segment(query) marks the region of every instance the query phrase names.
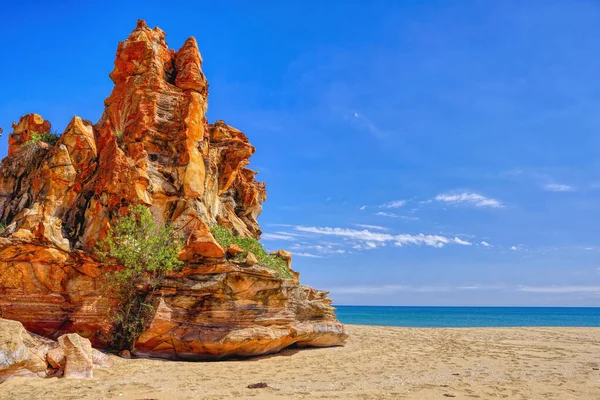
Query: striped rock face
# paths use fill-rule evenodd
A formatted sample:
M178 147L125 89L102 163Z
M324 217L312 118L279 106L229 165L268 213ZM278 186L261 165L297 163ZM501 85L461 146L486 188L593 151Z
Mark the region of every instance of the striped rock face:
M109 74L116 86L105 102L105 111L96 125L75 116L55 144L30 142L31 132L42 133L50 131L50 123L37 114L25 115L13 128L9 138L10 152L0 165L0 219L7 227L0 237L0 317L21 321L28 330L54 339L72 331L90 339L95 346L103 347L111 325L106 313L114 302L103 278L106 268L93 256L96 243L105 238L117 218L127 213L130 206L145 203L160 223L171 223L186 241L179 258L186 263L182 270L171 275L162 286L160 303L150 325L135 344L136 354L169 358L198 359L256 355L275 352L290 345L327 346L343 344L347 336L343 326L337 320L326 293L299 284L297 272L290 280L265 267L233 260L211 235L210 226L221 225L239 236L260 239L261 231L257 221L266 197L266 188L246 166L255 150L244 133L220 121L210 124L206 120L208 84L202 71L202 60L194 38L189 38L178 52L168 48L164 32L139 21L135 30L118 47L114 70Z

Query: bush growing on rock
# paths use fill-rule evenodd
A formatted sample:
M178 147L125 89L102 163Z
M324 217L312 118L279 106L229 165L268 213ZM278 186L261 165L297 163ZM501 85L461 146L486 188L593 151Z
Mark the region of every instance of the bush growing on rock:
M244 261L249 251L250 252L255 255L258 261L258 264L269 268L279 273L282 278L292 278L293 276L289 269L287 267L285 260L267 253L263 246L256 240L252 238L234 236L230 230L220 226L212 226L211 231L213 236L222 247L227 248L232 244L237 245L243 249L242 253L236 255L234 259L237 261Z
M31 137L25 144L25 146L29 147L41 141L42 142L48 143L49 145L53 145L58 141L59 137L59 135L55 133L51 132L41 133L32 132Z
M144 329L154 309L153 305L157 297L156 291L170 271L177 270L183 263L177 258L182 246L174 234L173 227L169 225L160 225L156 223L152 214L146 206L138 205L131 208L129 214L119 219L115 225L109 232L107 239L100 243L96 253L106 262L116 264L118 268L105 274L113 288L119 304L110 310L114 325L111 341L116 349L129 349Z

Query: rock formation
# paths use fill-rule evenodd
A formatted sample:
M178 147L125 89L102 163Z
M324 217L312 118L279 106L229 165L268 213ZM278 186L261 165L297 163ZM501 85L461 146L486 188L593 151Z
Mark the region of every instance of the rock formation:
M164 32L139 21L136 28L124 42L119 43L114 70L109 74L115 85L105 104L104 114L96 125L75 116L55 144L32 140L32 134L49 132L51 124L35 113L22 117L9 136L9 153L0 166L0 220L7 226L0 238L0 316L21 321L29 331L54 339L66 333L76 333L91 340L93 346L106 347L111 325L106 309L114 302L103 278L106 269L93 254L97 242L105 238L111 226L134 204L147 204L158 222L171 222L186 241L180 256L185 268L170 275L160 290L161 300L149 327L135 343L134 354L183 359L220 358L226 356L249 356L275 352L287 346L327 346L344 344L346 332L337 320L326 293L299 284L297 272L291 280L247 257L241 261L231 255L239 249L224 249L212 236L210 227L219 225L239 236L260 239L261 232L257 219L266 196L265 184L255 180L255 172L245 167L255 150L244 133L220 121L209 125L206 119L208 84L201 69L202 61L195 39L190 37L177 53L167 47ZM292 266L289 252L274 253Z
M91 378L93 368L102 367L110 367L113 363L107 355L91 347L90 341L75 334L62 335L57 342L28 333L20 322L2 319L0 317L0 383L10 378L19 376L26 377L36 377L59 376L83 378Z

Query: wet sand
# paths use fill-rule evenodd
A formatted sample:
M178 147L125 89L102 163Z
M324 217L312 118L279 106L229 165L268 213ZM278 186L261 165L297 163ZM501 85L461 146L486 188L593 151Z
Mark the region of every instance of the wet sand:
M400 328L347 325L351 336L346 347L296 350L289 349L275 355L245 360L195 363L137 359L127 360L114 357L115 364L112 368L94 370L94 378L89 380L54 378L45 379L15 378L0 385L0 400L53 399L247 399L443 399L447 398L466 399L600 399L600 328L480 328L440 329ZM248 384L267 382L268 388L248 389Z

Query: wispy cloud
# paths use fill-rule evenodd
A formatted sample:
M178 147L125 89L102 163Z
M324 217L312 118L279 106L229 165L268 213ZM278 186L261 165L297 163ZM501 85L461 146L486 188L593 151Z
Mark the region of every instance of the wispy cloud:
M461 239L455 236L454 241L457 244L464 245L468 245L468 246L472 245L472 243Z
M457 285L442 284L426 285L418 285L396 284L395 285L349 286L328 288L332 293L339 294L355 294L382 295L406 292L421 292L425 293L432 292L446 292L469 291L475 291L479 290L483 291L498 290L515 292L546 293L560 294L579 293L600 294L600 286L584 286L570 285L562 286L558 285L554 286L510 286L503 284L479 284Z
M372 232L368 230L359 230L344 228L297 226L294 228L299 231L321 235L333 236L362 241L382 242L393 241L394 236L388 233Z
M486 247L493 247L492 245L485 241L481 241L480 244L481 246Z
M310 253L298 252L292 253L293 256L303 257L312 258L324 258L323 256Z
M568 192L573 191L576 189L572 186L571 186L563 184L552 183L550 184L546 184L543 186L544 190L548 191L557 192Z
M387 228L382 226L365 224L355 224L353 225L362 228L370 229L387 231L389 229Z
M359 242L362 248L376 248L388 244L392 244L396 246L415 245L419 246L422 245L440 248L447 244L455 244L467 246L472 244L471 243L456 237L452 238L438 235L426 235L422 233L414 235L408 234L399 234L395 235L387 233L377 232L372 232L368 230L359 230L344 228L320 227L296 226L295 229L302 232L312 233L317 235L332 236L354 241Z
M454 238L448 238L443 236L435 235L427 235L420 233L422 234L414 235L405 234L397 235L394 243L396 246L413 245L425 245L440 248L447 244L471 245L471 243L460 239L456 237Z
M394 213L389 212L385 212L381 211L383 212L378 212L374 215L391 218L398 218L408 220L416 220L420 219L418 217L406 216L401 215Z
M406 203L406 201L404 200L395 200L381 205L378 207L383 208L398 208L403 207Z
M365 130L374 136L380 138L384 138L388 136L388 132L379 128L372 120L362 113L354 112L353 115L354 124L357 128Z
M271 241L281 240L284 241L292 241L297 239L293 235L277 233L263 233L261 237L262 240Z
M442 202L450 204L466 204L473 205L477 207L484 207L499 208L504 207L500 201L495 199L486 197L480 194L464 192L465 193L451 194L440 194L435 197L436 201Z
M329 288L329 291L335 294L377 294L382 295L401 292L433 292L448 291L448 288L444 287L428 286L422 286L416 287L405 285L380 285L378 286L357 286L337 287Z
M385 212L378 212L374 215L380 216L393 218L397 218L400 216L396 214L395 213Z
M306 254L313 254L317 253L320 257L331 255L336 255L348 253L345 249L341 248L339 244L326 243L320 244L297 243L290 246L290 250L291 250L293 254L302 254L306 256Z
M518 288L518 290L523 292L544 293L600 293L600 286L570 286L523 286Z
M365 210L367 206L365 205L362 206L358 209L362 211Z
M432 285L418 285L396 284L395 285L349 286L328 288L332 293L339 294L367 294L371 295L384 294L382 295L404 292L418 292L425 293L444 292L463 291L486 290L502 290L507 287L504 285L487 285L473 284L457 286L455 285L442 284Z

